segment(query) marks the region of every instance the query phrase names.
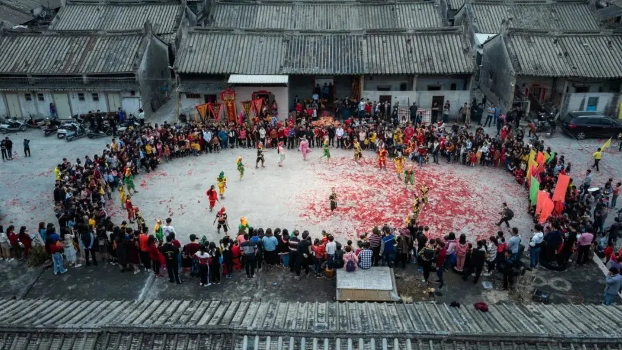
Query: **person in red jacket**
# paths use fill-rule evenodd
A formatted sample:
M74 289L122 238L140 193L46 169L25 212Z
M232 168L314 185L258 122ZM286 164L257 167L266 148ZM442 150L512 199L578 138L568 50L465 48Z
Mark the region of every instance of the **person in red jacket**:
M160 273L161 262L160 259L160 252L156 243L156 238L152 235L148 236L147 248L150 258L152 262L154 274L157 277L164 277Z
M14 232L15 228L13 225L12 225L7 228L7 234L8 240L12 250L13 258L20 259L21 257L21 248L19 244L19 239L18 235Z
M210 211L212 211L215 205L216 201L218 201L218 195L215 189L215 185L211 185L210 189L206 192L206 194L209 200L210 207Z
M22 226L19 233L18 237L19 241L23 244L24 248L24 255L27 260L32 246L32 240L30 236L26 227Z

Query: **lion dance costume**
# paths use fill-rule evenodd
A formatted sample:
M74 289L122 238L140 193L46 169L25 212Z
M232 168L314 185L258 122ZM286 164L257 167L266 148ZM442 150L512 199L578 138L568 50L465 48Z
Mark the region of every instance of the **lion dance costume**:
M404 163L405 159L401 152L398 152L398 153L394 159L394 161L396 169L398 176L398 178L401 178L401 174L403 170L404 166Z
M357 163L362 157L362 150L360 144L357 140L354 140L353 151L354 149L354 159Z

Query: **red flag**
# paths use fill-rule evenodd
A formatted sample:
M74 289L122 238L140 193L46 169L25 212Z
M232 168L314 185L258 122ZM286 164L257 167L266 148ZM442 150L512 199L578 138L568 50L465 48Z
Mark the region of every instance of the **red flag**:
M539 164L544 164L546 161L547 160L545 156L542 152L538 152L536 159L536 162Z
M562 213L564 207L563 202L559 201L554 201L554 206L553 215L556 216L560 216Z
M538 191L538 194L536 206L536 215L541 213L543 208L542 206L545 198L548 198L548 193L545 191Z
M261 114L261 109L263 105L263 98L260 98L253 100L253 108L256 116L259 116L260 112Z
M565 197L569 182L570 182L570 177L566 175L560 174L559 174L555 190L553 196L553 201L558 201L563 202L565 201Z
M542 202L542 211L539 218L539 223L541 224L545 222L550 216L553 211L554 207L554 203L546 193L545 191L545 197L543 197Z

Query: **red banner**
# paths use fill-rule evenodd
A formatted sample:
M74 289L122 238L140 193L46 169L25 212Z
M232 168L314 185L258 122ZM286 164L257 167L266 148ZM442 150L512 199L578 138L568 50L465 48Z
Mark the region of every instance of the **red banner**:
M253 101L253 108L255 115L255 116L259 116L261 112L261 109L263 105L263 98L258 98Z
M221 103L216 103L210 102L207 104L209 109L210 114L215 120L219 120L220 116L221 107Z
M541 207L542 207L541 213L539 219L539 223L541 224L545 222L550 216L553 211L554 207L554 203L547 194L547 195L543 197L542 202L543 202Z
M229 88L221 91L221 100L224 102L227 118L229 122L235 122L237 115L236 110L236 106L235 102L236 94L235 90Z
M570 177L566 175L560 174L558 176L558 180L556 186L553 196L553 201L557 201L564 202L566 193L570 179Z

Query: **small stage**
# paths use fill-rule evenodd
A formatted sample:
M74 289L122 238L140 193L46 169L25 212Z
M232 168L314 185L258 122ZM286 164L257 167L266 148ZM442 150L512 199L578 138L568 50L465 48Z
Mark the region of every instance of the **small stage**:
M337 301L395 301L399 300L393 270L388 267L373 267L367 270L358 269L354 272L346 272L345 269L337 269L336 279L337 288L336 297Z

